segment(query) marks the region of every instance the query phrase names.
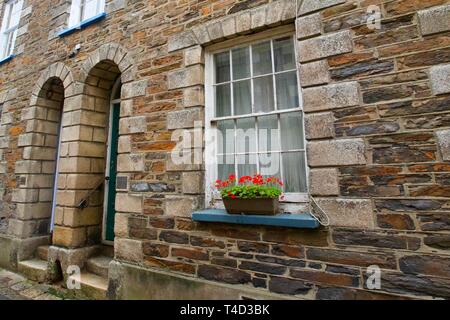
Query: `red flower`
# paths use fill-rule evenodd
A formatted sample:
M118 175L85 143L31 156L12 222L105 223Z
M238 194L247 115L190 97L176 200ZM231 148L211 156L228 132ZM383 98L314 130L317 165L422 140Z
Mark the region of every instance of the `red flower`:
M231 197L232 199L236 199L236 195L233 194Z

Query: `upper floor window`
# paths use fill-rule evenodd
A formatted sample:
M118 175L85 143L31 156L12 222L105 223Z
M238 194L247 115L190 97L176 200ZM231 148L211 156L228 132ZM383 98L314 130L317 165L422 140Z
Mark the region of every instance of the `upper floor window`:
M283 35L217 51L212 51L207 55L206 72L207 76L206 97L207 101L206 120L206 129L215 133L216 141L213 152L207 150L208 157L216 157L207 168L208 183L213 184L216 179L225 180L231 173L239 177L259 173L265 176L276 176L284 181L284 190L288 201L297 199L302 202L307 192L305 141L302 108L299 89L294 46L295 40L293 35Z
M8 57L12 55L14 50L15 43L17 35L17 31L19 26L21 13L23 4L23 0L10 0L5 3L5 7L3 15L1 27L0 42L0 60Z
M105 8L105 0L72 0L69 22L69 28L79 25L82 22L89 19L94 17L104 12Z

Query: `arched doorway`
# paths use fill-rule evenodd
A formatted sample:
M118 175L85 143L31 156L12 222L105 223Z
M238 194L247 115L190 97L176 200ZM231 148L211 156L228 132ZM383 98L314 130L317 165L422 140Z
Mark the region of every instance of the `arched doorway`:
M114 207L110 205L115 197L115 179L109 179L109 175L115 173L115 167L114 146L117 151L118 121L120 103L117 99L120 95L120 81L121 73L116 63L110 60L102 60L92 67L85 78L83 91L77 104L71 109L64 110L61 149L61 153L59 169L60 185L58 189L55 225L53 235L53 245L61 247L72 248L90 247L106 243L111 244L114 239ZM116 108L112 108L112 100L116 102ZM63 219L57 217L63 211ZM107 232L107 228L112 231Z
M31 106L23 111L22 118L25 122L25 133L19 136L18 146L23 148L23 159L16 163L17 186L13 200L16 204L16 215L21 224L27 224L31 227L30 234L20 234L24 238L43 236L49 236L51 229L51 219L56 203L57 177L56 170L61 128L61 118L64 102L64 88L63 81L58 77L49 77L42 86L35 97L33 97Z

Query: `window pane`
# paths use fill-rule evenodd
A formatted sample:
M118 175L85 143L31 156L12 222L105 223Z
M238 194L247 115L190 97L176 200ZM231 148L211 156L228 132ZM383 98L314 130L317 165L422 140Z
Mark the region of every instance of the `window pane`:
M297 112L298 113L293 113L281 114L280 119L280 124L281 128L280 135L281 133L282 149L283 151L292 150L303 149L304 147L303 126L301 113Z
M9 26L10 28L16 26L18 26L20 21L21 9L22 9L23 1L19 1L13 6L11 18Z
M7 29L9 29L9 25L10 21L9 16L10 18L12 8L12 4L11 3L7 3L5 7L1 22L1 31L3 31Z
M12 55L14 50L16 38L17 36L18 31L17 29L15 30L9 34L8 45L8 49L7 56Z
M293 41L292 37L287 37L289 38L285 38L274 40L274 46L275 68L276 72L284 71L289 70L295 69L295 53L293 45Z
M246 80L233 83L234 106L234 114L239 115L250 114L252 111L251 105L250 80Z
M272 115L268 116L263 116L258 118L258 124L259 146L259 152L268 151L279 150L279 140L278 123L278 119L277 115Z
M295 153L286 153L282 154L283 168L283 174L284 180L285 192L290 193L302 193L307 192L306 175L306 168L305 164L304 155L302 152L297 152Z
M233 80L236 80L250 77L250 62L249 47L245 47L247 48L242 48L236 49L232 51L233 67Z
M254 79L254 96L255 112L259 113L260 112L269 112L274 110L274 99L273 80L273 76L267 76L263 77Z
M258 44L252 46L253 71L254 76L262 75L272 73L272 67L271 48L270 41Z
M8 54L6 51L7 50L8 36L4 35L6 36L0 36L0 59L2 59L9 55Z
M229 176L230 175L235 173L235 162L234 155L226 155L228 156L222 155L224 156L218 156L218 179L224 180L228 178Z
M230 81L230 61L229 52L223 52L225 53L220 53L215 55L215 69L216 83L220 83Z
M260 169L260 174L264 177L274 176L280 179L281 178L280 171L280 153L265 153L259 155Z
M218 85L216 88L216 117L230 116L231 114L231 101L230 97L231 97L230 85L229 84L225 84L223 85Z
M81 11L81 0L73 0L72 2L70 15L69 20L69 27L75 26L76 25L80 23Z
M277 98L277 105L279 110L295 108L299 107L298 89L296 71L280 74L276 74Z
M243 119L238 119L236 122L236 129L237 127L236 136L236 147L237 153L241 153L256 152L256 137L255 122L255 118L245 118Z
M235 152L234 141L234 121L232 120L227 120L225 121L219 121L217 125L218 131L218 148L217 152L218 154L222 154L226 153L228 154L233 153Z
M247 176L251 176L257 173L257 164L258 160L257 155L253 154L251 155L238 155L237 157L238 169L238 177Z
M83 13L83 20L89 19L90 18L96 15L98 12L97 13L98 0L86 0L85 3L85 5Z

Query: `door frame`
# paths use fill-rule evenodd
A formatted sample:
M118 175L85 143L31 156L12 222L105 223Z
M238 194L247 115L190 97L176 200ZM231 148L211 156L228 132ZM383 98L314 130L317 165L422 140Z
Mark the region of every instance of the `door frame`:
M113 125L112 127L113 119L113 109L115 104L121 104L121 98L115 99L114 98L117 92L121 87L121 79L120 75L115 82L111 91L111 97L109 109L108 124L108 134L106 143L107 145L106 155L105 174L104 192L103 207L102 232L102 244L113 246L115 241L106 240L106 236L108 212L109 181L105 178L110 176L111 147L111 143L113 132L112 133ZM120 98L120 92L119 95Z
M55 164L54 183L52 193L52 200L51 217L49 230L51 234L54 229L55 220L56 214L57 201L58 183L60 173L59 172L61 152L63 123L62 120L63 112L63 108L61 108L60 113L59 121L60 120L58 128L57 144L57 148Z

